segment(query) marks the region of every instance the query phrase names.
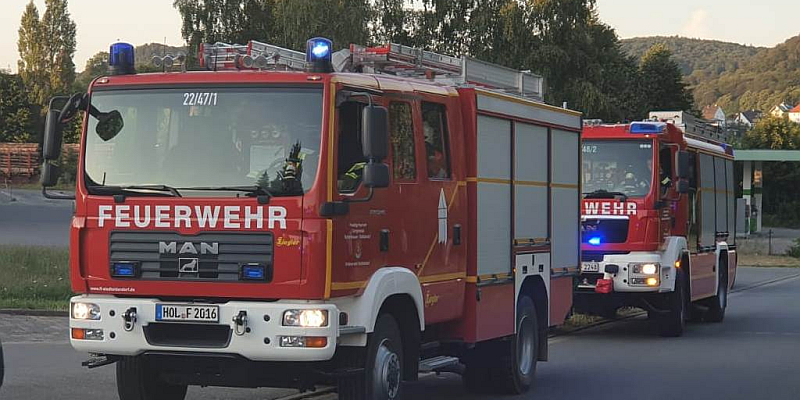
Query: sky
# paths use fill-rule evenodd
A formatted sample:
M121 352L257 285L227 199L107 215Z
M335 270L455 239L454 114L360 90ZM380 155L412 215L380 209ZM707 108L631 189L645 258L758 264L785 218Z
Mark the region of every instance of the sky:
M660 35L670 36L677 35L695 38L714 39L758 46L774 46L800 33L800 1L768 0L596 0L600 19L615 28L620 38ZM75 56L76 70L81 71L89 58L119 39L136 45L153 42L181 45L183 41L180 34L180 16L172 6L173 0L69 0L69 10L77 26L77 50ZM0 0L0 68L16 71L18 58L17 39L20 18L29 0ZM34 0L41 16L44 12L44 0Z

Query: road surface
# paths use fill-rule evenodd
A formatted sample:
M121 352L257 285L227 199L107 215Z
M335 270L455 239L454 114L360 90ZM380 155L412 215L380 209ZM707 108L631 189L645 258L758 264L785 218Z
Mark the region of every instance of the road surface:
M73 200L51 200L43 198L41 191L31 190L13 190L9 193L4 187L0 191L0 245L6 244L21 245L37 245L67 247L69 243L69 229L71 218L73 214Z
M797 361L800 357L800 322L796 305L800 303L800 269L776 268L741 268L736 283L736 293L731 294L725 323L719 324L702 323L689 325L682 338L660 338L645 318L635 318L612 323L551 339L550 362L539 364L535 390L519 399L749 399L795 399L800 391L800 380L796 379ZM86 356L72 350L66 342L66 318L0 316L0 331L6 354L6 381L0 392L1 399L116 399L113 367L84 370L79 364ZM428 377L406 385L406 399L489 399L497 397L472 395L465 392L458 376L450 374ZM190 388L188 399L273 399L292 392L261 389Z

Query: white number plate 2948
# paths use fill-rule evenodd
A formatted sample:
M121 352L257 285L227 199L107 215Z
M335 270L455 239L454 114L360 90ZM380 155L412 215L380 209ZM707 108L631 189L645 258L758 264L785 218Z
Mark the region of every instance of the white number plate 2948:
M219 307L214 305L180 305L156 304L156 321L172 321L195 322L219 322Z
M599 272L599 263L597 262L582 262L581 267L581 271L584 272Z

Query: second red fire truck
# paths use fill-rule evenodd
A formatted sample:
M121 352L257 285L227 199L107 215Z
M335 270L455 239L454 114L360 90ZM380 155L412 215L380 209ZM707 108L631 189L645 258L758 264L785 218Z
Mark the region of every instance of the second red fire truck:
M55 100L48 114L42 183L49 187L56 180L61 126L80 110L85 110L70 246L72 289L70 332L73 348L94 354L87 367L116 363L118 391L122 400L183 399L188 385L311 388L320 384L337 384L340 399L399 399L403 380L415 380L420 371L461 370L470 389L522 394L530 387L538 361L547 360L547 328L562 323L571 308L573 281L579 266L580 113L542 104L542 78L464 57L454 58L394 44L376 48L358 47L333 54L331 41L317 38L301 53L254 41L244 46L217 44L204 46L199 57L207 71L135 74L133 48L121 42L110 47L110 75L94 80L88 93ZM170 56L155 60L167 70L182 59Z
M695 121L683 113L653 113L656 121L626 124L586 126L582 138L582 272L576 283L575 305L577 310L611 317L623 305L646 309L664 337L682 335L686 319L721 322L725 314L728 292L733 285L736 274L735 220L733 148L719 140L716 128Z

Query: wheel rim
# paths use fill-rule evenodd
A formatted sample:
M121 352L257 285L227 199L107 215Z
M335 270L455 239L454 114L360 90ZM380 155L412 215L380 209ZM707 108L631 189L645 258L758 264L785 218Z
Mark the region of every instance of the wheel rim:
M519 371L522 375L528 375L531 371L534 360L534 349L535 345L534 340L534 335L532 323L528 316L526 315L521 318L517 335L517 359Z
M389 340L384 340L379 346L376 354L375 365L373 372L373 381L374 393L382 398L389 399L395 399L399 391L401 376L400 360L397 354L389 348Z

